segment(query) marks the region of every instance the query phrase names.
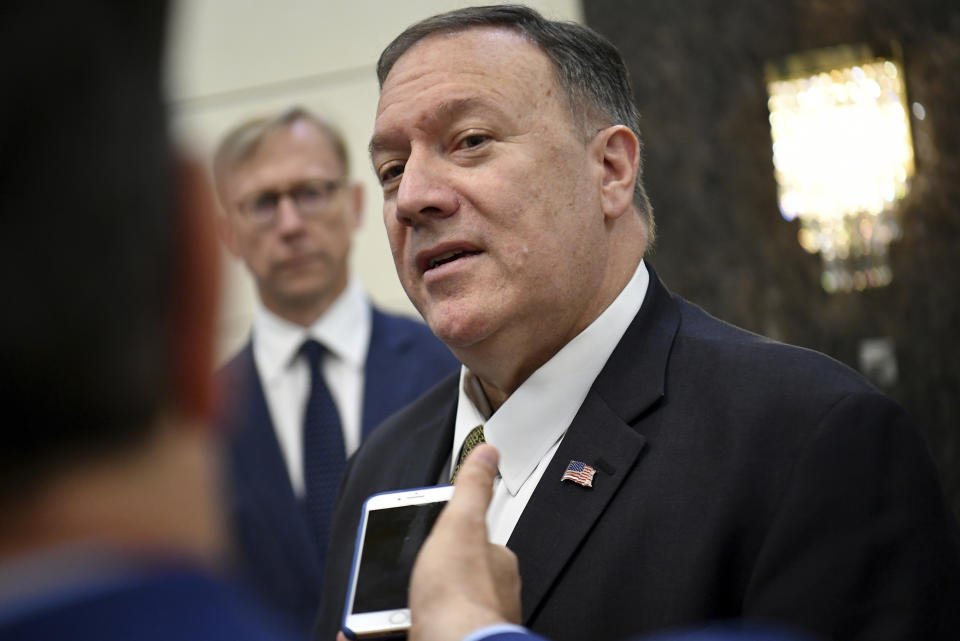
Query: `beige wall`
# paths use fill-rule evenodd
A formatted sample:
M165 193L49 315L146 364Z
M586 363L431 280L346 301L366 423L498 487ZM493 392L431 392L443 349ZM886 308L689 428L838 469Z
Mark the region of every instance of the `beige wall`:
M167 87L175 136L206 162L223 132L241 120L299 104L323 114L343 129L352 153L351 173L366 184L365 221L355 241L351 263L375 302L384 308L416 315L397 281L380 217L382 199L365 151L371 133L378 95L374 66L381 49L408 24L434 13L476 3L448 0L408 0L396 3L373 0L334 2L316 0L178 0L171 23ZM238 348L246 338L254 292L251 281L241 265L224 254L226 285L221 308L221 358ZM553 19L582 20L581 0L541 0L528 3Z

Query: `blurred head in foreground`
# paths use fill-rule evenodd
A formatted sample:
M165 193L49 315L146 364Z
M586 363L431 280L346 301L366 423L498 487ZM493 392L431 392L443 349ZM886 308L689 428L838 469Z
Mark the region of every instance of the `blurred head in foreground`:
M0 202L4 228L0 238L0 289L7 299L0 322L0 396L5 415L0 433L0 500L5 518L0 538L0 561L45 549L79 544L208 558L217 552L220 539L207 414L215 272L207 229L207 198L199 172L171 154L160 88L160 64L166 16L166 2L62 4L42 1L7 5L0 31L0 68L7 98L0 103Z

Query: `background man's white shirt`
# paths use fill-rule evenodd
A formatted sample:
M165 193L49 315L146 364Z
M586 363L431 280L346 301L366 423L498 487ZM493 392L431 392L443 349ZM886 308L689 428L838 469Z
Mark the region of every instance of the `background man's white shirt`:
M310 379L306 359L297 357L300 346L309 337L318 340L327 350L322 365L324 379L338 409L348 458L360 444L365 363L371 335L372 319L371 306L358 280L351 278L344 292L311 327L307 328L285 321L257 303L253 319L253 355L263 388L267 404L294 491L298 497L304 494L302 450L302 427L306 402L310 387Z

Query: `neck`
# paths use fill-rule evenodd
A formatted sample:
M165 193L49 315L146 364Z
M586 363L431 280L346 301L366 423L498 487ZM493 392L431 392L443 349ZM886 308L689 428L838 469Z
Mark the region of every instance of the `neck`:
M159 426L149 442L130 451L81 462L60 471L6 514L3 533L0 537L0 559L25 555L47 549L75 545L92 545L138 555L168 555L191 558L204 563L218 561L221 555L224 538L218 505L217 477L209 429L179 426Z
M545 331L544 324L558 326L555 319L539 318L537 323L524 327L527 331L520 341L515 336L506 341L499 337L492 337L481 344L462 350L454 350L457 357L476 375L493 410L497 410L524 381L599 317L617 297L633 276L643 256L642 244L637 244L636 249L620 252L621 259L612 261L597 296L585 308L580 316L566 325L568 331L558 334ZM525 346L523 350L514 349L517 344Z

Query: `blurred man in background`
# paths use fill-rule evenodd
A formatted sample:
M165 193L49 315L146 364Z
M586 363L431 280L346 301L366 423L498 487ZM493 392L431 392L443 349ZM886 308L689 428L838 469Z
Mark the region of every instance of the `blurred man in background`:
M373 428L455 369L457 362L423 323L384 313L372 307L358 280L350 275L348 260L353 235L361 221L363 202L362 186L349 178L349 160L344 139L330 124L300 107L277 115L245 122L226 134L216 153L213 171L222 208L221 233L229 250L246 264L259 294L250 342L221 370L225 424L228 431L232 523L236 534L235 556L240 576L254 591L306 633L314 620L320 593L332 506L346 459Z
M212 198L199 168L175 162L168 143L159 72L166 2L56 4L44 0L6 4L0 30L0 71L7 98L0 103L0 209L4 213L0 245L0 289L9 297L0 318L0 393L4 414L0 436L0 636L4 641L214 639L279 641L284 638L258 610L209 573L224 545L214 434L209 422L215 289Z

